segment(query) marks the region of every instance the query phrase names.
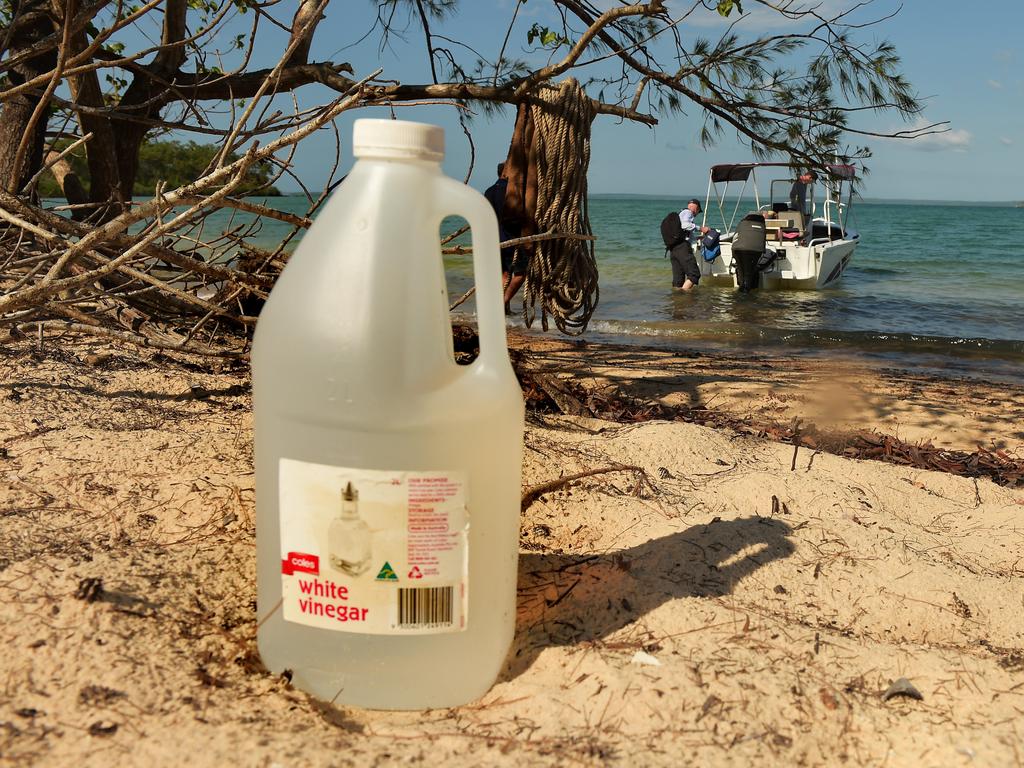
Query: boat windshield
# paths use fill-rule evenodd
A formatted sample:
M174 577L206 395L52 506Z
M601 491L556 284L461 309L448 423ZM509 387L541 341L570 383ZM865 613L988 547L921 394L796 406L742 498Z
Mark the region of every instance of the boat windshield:
M797 178L779 178L771 180L770 187L769 210L776 212L783 211L792 207L791 193ZM818 214L815 202L816 185L813 181L806 185L805 210L811 212L812 217Z

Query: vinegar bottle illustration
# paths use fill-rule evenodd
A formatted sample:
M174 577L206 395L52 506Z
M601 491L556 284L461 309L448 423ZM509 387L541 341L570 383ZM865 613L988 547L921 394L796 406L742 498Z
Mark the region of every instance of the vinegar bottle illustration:
M328 532L329 559L332 566L336 569L352 576L358 576L365 572L370 565L371 549L371 532L366 523L358 515L358 491L353 488L352 483L348 482L341 495L341 503L340 514L331 521Z
M251 350L255 432L258 647L262 662L273 672L291 671L292 685L334 704L386 709L418 709L456 706L480 698L493 685L507 657L515 629L524 408L522 392L508 357L496 215L482 194L443 173L444 131L437 126L394 120L355 120L352 147L356 161L289 258L261 312ZM456 365L440 234L446 216L464 217L471 229L479 355L470 365Z

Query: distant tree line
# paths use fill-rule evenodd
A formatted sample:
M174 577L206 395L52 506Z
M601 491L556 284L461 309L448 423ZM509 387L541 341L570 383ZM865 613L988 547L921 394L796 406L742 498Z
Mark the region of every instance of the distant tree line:
M133 185L132 194L136 196L152 196L159 182L164 182L167 189L174 189L201 177L220 149L217 145L199 143L191 141L162 140L142 143L139 156L139 169ZM271 184L271 165L257 163L249 168L235 195L280 196L280 191ZM79 148L68 156L72 170L87 187L89 183L89 168L84 148ZM46 174L39 182L39 194L45 198L63 197L63 192L53 176ZM58 152L71 142L67 141L54 146ZM239 159L239 154L232 153L227 162L233 162Z

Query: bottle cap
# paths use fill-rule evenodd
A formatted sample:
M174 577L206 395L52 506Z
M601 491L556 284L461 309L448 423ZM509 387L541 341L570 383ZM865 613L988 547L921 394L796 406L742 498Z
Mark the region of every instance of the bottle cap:
M342 499L346 501L353 501L358 500L359 495L357 490L353 487L351 482L348 482L346 488L342 492Z
M407 121L378 119L359 119L354 122L353 133L353 154L357 157L414 158L441 161L444 157L444 129L430 124Z

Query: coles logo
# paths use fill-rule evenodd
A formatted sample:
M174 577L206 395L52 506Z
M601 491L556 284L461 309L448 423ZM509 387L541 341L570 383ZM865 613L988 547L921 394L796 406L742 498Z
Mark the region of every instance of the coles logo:
M296 572L311 573L309 574L319 575L319 557L315 555L291 552L282 561L282 574L287 575L291 575Z

